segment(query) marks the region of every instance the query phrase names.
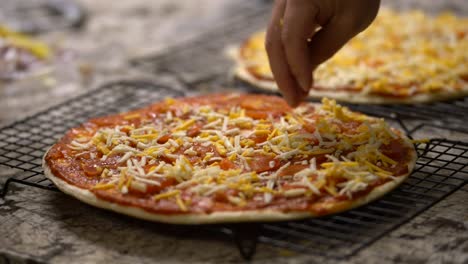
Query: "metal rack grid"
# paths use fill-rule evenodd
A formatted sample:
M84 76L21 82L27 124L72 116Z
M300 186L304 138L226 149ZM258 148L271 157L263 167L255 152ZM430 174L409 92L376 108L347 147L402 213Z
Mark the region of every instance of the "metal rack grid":
M97 90L89 92L73 99L0 129L0 165L24 171L21 175L7 180L5 186L11 183L22 183L39 188L56 190L54 186L43 176L42 163L42 158L46 150L63 135L68 129L76 126L92 117L121 112L137 108L168 96L182 96L183 92L159 86L157 90L150 83L142 82L119 82L105 85ZM0 191L0 197L5 196L7 191L6 188Z
M214 233L226 234L234 240L242 255L247 259L252 257L255 252L257 242L268 244L285 249L337 258L343 258L352 255L450 194L466 183L468 179L468 143L457 142L440 139L433 139L429 143L417 145L419 157L415 171L403 185L383 198L366 206L341 214L315 219L278 223L206 226L204 230ZM65 133L65 131L92 117L124 111L143 106L168 96L182 96L184 92L145 82L116 82L102 87L30 117L12 124L0 130L0 164L24 171L8 181L0 193L0 197L6 196L10 182L52 190L56 190L42 174L41 159L46 149ZM184 226L179 226L179 230L194 230Z

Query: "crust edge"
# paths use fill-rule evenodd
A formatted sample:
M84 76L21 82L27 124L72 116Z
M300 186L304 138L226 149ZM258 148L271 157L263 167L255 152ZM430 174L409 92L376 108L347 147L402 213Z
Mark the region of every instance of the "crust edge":
M88 190L71 185L53 174L45 160L48 151L44 154L43 163L44 175L49 179L63 192L78 199L79 200L90 205L145 220L172 224L193 225L205 224L228 223L253 222L271 222L293 220L323 216L310 211L279 212L271 210L261 211L263 210L231 212L216 212L208 214L181 214L165 215L150 212L140 208L127 206L99 199L97 196ZM401 184L411 173L414 168L416 160L416 153L413 146L413 154L409 163L409 170L406 175L400 176L393 181L381 185L374 189L368 194L352 201L345 201L338 203L332 204L328 207L326 215L334 214L352 209L371 202L383 196ZM409 143L406 138L404 143Z
M441 92L430 94L417 94L407 98L398 99L394 98L389 98L377 96L373 96L364 94L355 94L337 91L319 91L311 90L308 96L309 98L320 99L324 97L335 99L341 102L364 104L406 104L425 103L429 103L461 98L468 96L468 87L459 91L459 93L453 92L446 93ZM276 83L272 81L260 80L256 78L246 70L242 61L239 55L239 47L227 47L226 54L234 60L236 64L233 70L234 75L241 80L251 85L255 88L275 93L279 93Z

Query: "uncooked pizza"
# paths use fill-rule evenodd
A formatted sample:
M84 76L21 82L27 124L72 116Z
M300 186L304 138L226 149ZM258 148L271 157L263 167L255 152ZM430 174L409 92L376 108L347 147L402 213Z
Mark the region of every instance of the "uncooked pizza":
M382 9L371 26L351 40L329 60L319 66L314 73L315 81L309 95L316 98L325 96L342 101L358 103L404 103L427 102L466 96L468 92L468 19L448 13L431 16L419 11L397 12L386 9ZM230 50L237 62L235 72L238 77L260 88L277 91L277 87L270 69L266 52L264 48L265 32L258 32L245 41L241 46Z
M34 74L44 69L45 63L50 57L51 53L48 47L43 43L33 39L25 35L12 31L7 28L0 26L0 80L9 81L24 78L22 77Z
M169 98L142 109L120 114L92 119L78 127L72 129L46 153L43 164L46 176L61 190L89 204L147 220L184 224L259 221L277 221L321 216L348 210L367 203L385 194L400 184L413 170L416 159L415 147L400 131L390 127L384 120L351 111L325 98L321 104L303 103L295 109L290 108L284 100L277 96L227 93L175 99Z

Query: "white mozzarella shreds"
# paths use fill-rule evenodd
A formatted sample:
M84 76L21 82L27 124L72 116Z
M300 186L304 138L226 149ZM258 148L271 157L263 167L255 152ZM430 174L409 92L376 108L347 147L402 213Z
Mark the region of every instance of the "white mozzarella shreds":
M154 199L175 199L182 210L191 204L180 194L187 193L203 197L225 194L228 202L234 206L244 206L248 200L269 204L279 197L290 199L325 195L353 197L355 193L362 191L378 181L395 179L395 175L386 169L396 165L395 161L380 152L381 146L399 138L399 132L392 129L383 120L352 112L332 100L324 99L322 105L285 113L275 118L255 119L246 115L243 107L234 107L228 111L205 106L181 107L182 111L168 111L159 115L161 121L142 122L139 126L131 125L97 129L93 136L74 139L67 147L76 153L76 159L91 154L102 163L102 173L96 189L116 188L124 195L133 191L145 193L156 186L163 186L164 181L172 179L175 183L165 187ZM105 167L106 162L117 162L118 168L110 169ZM342 130L351 123L354 127L348 131ZM263 139L259 142L255 141L256 136ZM315 109L309 112L304 109Z

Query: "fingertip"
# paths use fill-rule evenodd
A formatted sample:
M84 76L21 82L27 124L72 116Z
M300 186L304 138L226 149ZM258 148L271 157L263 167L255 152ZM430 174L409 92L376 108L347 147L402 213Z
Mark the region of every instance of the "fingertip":
M295 94L291 92L282 91L282 93L281 91L283 97L288 104L289 105L294 107L295 104L297 100Z
M281 36L286 57L289 68L299 88L304 92L308 92L311 84L311 67L309 43L307 39L312 38L315 33L313 29L317 26L315 21L316 15L318 12L316 5L308 1L308 4L297 1L288 1L286 7L284 17L285 20Z
M306 73L304 73L304 76L307 78L305 84L304 83L300 85L301 91L300 89L301 95L302 97L308 95L314 84L314 82L313 73L316 67L312 67L312 69L310 72Z
M292 99L294 100L290 100L288 101L287 99L288 105L294 108L298 106L299 105L301 101L296 99Z
M282 91L282 94L287 103L292 107L297 107L307 96L308 92L304 92L298 85L295 89L293 89L286 91Z

